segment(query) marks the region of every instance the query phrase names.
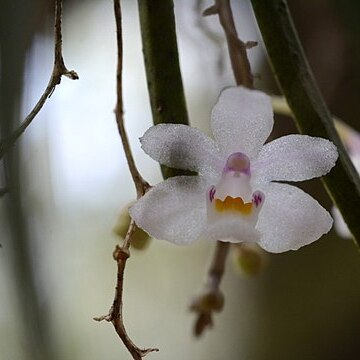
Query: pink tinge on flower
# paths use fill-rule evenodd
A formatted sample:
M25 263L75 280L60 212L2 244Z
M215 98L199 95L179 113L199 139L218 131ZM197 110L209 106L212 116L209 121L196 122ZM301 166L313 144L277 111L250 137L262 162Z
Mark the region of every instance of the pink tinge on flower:
M240 152L238 152L230 155L227 160L223 171L225 172L229 172L231 171L237 173L243 173L250 176L250 161L248 157L244 154Z
M254 191L253 198L253 202L255 205L255 207L260 207L262 204L264 200L265 196L261 191L256 191L255 193Z
M207 206L208 221L215 221L220 220L225 216L239 216L244 220L254 225L256 224L260 210L265 198L264 194L260 191L252 191L250 180L251 180L250 161L246 155L240 152L232 154L228 157L219 182L216 186L211 186L207 194L208 199Z
M324 175L330 171L338 157L336 148L329 140L301 135L288 135L265 144L273 126L273 114L270 98L262 92L241 87L224 89L212 111L211 119L212 139L199 130L186 125L174 124L161 124L150 128L140 140L144 151L159 163L175 168L196 171L198 176L180 176L168 179L158 184L140 198L129 211L138 226L156 238L166 240L179 245L189 244L198 239L217 240L235 242L256 242L264 249L270 252L280 252L295 250L316 240L329 231L333 222L331 216L317 201L297 187L279 182L290 182L306 180Z

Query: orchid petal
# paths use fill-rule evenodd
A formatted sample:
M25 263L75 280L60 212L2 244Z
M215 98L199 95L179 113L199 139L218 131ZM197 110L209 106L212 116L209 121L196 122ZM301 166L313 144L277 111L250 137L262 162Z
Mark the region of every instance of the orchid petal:
M201 237L210 240L220 240L220 241L237 243L242 242L254 242L258 241L260 237L260 233L255 229L253 225L245 221L238 216L236 217L232 217L224 218L211 222L204 231Z
M261 210L256 228L261 232L262 236L259 242L261 247L270 252L278 253L290 250L296 250L305 245L309 244L318 239L331 229L333 221L329 213L312 197L298 188L287 184L271 183L263 189L265 196L265 201L262 210Z
M175 168L196 171L204 175L217 175L221 172L221 168L223 159L220 157L220 153L216 144L213 140L199 130L186 125L178 124L160 124L149 128L140 140L144 151L155 160L162 164Z
M163 239L179 245L188 245L197 239L205 227L207 218L206 201L206 190L209 184L203 177L197 176L180 176L167 179L166 181L160 183L150 190L129 209L130 216L134 219L137 226L141 228L157 239Z
M301 181L324 175L329 172L334 165L338 157L337 147L328 140L322 138L312 137L304 135L289 135L277 139L263 146L256 161L253 165L252 169L254 178L253 184L268 182L275 180L280 181Z
M251 160L256 156L270 134L273 127L273 112L270 97L262 92L254 90L250 90L242 87L224 89L212 111L211 126L214 137L221 147L222 151L226 155L237 152L241 152L247 155Z

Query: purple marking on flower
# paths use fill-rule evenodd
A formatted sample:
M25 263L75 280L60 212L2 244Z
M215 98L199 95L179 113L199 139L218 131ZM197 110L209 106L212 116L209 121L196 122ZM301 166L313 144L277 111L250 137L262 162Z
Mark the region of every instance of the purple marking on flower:
M250 176L250 161L248 157L248 156L243 153L239 152L235 152L237 153L232 153L228 158L225 166L223 170L223 172L230 172L228 171L240 172Z
M254 191L253 198L253 204L254 202L256 207L257 207L262 203L263 199L263 194L261 192L257 191L255 193Z
M209 190L209 196L210 202L212 202L214 198L216 191L216 190L215 186L212 186Z

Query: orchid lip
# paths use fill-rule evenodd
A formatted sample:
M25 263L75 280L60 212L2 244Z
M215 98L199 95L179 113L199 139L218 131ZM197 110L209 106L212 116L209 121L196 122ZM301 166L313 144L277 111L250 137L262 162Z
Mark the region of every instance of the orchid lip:
M216 186L212 186L207 190L208 202L208 217L213 221L219 218L226 216L240 215L244 219L255 226L265 197L261 191L257 191L253 192L250 181L251 174L250 169L250 161L248 156L240 152L229 154L222 175Z
M226 162L225 166L223 170L223 173L232 172L242 173L248 175L249 177L251 173L250 170L250 161L248 157L248 156L243 153L239 152L235 152L237 153L232 153L228 158Z

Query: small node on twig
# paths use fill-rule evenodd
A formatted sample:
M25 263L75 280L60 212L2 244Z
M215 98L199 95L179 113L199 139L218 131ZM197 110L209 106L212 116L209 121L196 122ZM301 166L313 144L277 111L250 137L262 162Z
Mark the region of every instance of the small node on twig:
M130 253L128 249L125 249L121 247L118 245L117 244L113 253L113 257L115 261L119 262L121 260L125 260L129 258L130 257Z
M152 352L157 352L160 350L157 348L149 348L147 349L139 349L139 351L138 352L141 357L145 357L147 355Z
M79 77L76 71L72 70L65 72L63 75L71 79L72 80L78 80L79 78Z
M211 289L206 291L195 298L194 298L189 307L190 311L195 312L197 315L193 331L196 337L202 335L206 328L213 328L213 322L212 317L214 312L219 312L223 309L224 303L224 296L222 292L218 289Z
M97 317L93 317L93 320L100 322L105 320L109 322L112 321L112 314L111 313L101 316Z
M245 44L245 48L248 50L253 48L257 46L258 44L258 42L256 41L247 41Z
M224 297L221 291L217 289L215 290L209 290L203 293L193 299L190 306L190 310L198 312L211 312L213 311L218 312L222 310L224 303Z
M206 9L202 12L202 14L205 18L205 16L209 16L218 14L218 7L215 5L212 6Z

